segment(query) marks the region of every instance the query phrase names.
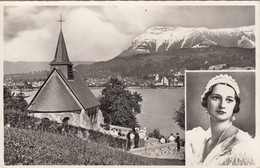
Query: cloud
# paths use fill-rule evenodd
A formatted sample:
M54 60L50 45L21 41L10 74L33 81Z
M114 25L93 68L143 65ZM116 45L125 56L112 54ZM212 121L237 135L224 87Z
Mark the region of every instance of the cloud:
M97 61L110 59L122 52L122 48L128 47L131 39L127 41L128 35L118 31L116 25L103 21L99 12L102 8L71 7L63 8L43 7L29 8L18 7L19 11L15 8L8 8L5 12L5 41L4 54L5 60L12 61L19 61L23 60L30 61L50 61L53 59L57 42L60 27L57 21L61 12L66 20L63 24L63 31L70 59L80 61ZM19 19L19 23L15 21ZM22 12L24 15L20 16Z
M23 6L17 7L4 7L4 60L9 61L45 61L50 62L54 57L60 27L58 21L61 12L66 20L63 24L63 31L69 55L71 61L102 61L110 59L116 56L128 48L132 41L150 27L159 25L166 26L203 27L213 28L224 27L236 27L254 24L254 7L234 7L230 6L224 7L176 6L119 5L115 6L61 6L63 7L53 6L49 7L43 6L34 7L34 6L27 7Z
M64 26L64 34L65 38L70 40L66 40L68 50L70 51L71 55L70 57L75 60L85 60L89 61L98 60L106 60L117 55L122 51L121 48L123 44L130 42L126 40L127 37L122 33L118 31L116 27L112 24L105 22L100 18L99 14L94 11L87 8L82 7L70 11L70 12L67 18L67 22Z
M48 17L52 15L50 10L43 10L46 8L40 7L5 7L4 27L5 35L5 40L11 40L24 31L38 29L43 27L44 23L48 21L47 18L50 18Z

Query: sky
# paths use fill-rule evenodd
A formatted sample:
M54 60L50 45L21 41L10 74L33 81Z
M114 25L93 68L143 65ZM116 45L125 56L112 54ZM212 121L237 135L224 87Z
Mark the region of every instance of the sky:
M253 25L255 24L255 13L254 6L189 6L157 5L124 5L116 4L118 5L78 6L20 6L4 7L4 61L51 62L54 57L60 29L60 23L56 21L59 20L61 13L65 22L62 23L62 29L66 44L69 57L71 61L105 61L114 58L129 47L134 39L153 26L194 27L221 28L229 28Z

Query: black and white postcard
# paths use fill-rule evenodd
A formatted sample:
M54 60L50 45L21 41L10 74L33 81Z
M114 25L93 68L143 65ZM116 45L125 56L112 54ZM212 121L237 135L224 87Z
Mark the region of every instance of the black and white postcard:
M174 1L87 1L83 2L71 1L47 2L0 2L1 20L1 39L3 104L1 122L2 143L1 158L1 166L23 166L27 165L40 166L50 165L71 166L103 165L188 166L249 165L260 166L256 159L260 152L249 150L259 147L259 95L259 71L259 2L253 1L230 2Z

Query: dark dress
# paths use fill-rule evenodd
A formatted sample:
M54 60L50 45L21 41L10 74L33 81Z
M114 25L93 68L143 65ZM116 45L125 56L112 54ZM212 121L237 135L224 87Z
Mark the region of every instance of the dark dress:
M175 141L177 144L177 150L180 151L180 137L178 135L175 140Z
M137 148L138 148L139 144L139 135L136 131L134 134L135 134L134 141L134 147Z
M127 137L127 150L131 149L131 145L130 136L131 132L128 132Z

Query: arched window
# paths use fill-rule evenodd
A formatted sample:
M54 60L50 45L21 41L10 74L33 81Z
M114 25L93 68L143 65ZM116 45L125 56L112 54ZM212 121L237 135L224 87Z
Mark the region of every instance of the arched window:
M50 119L46 117L47 118L43 118L43 121L50 121Z
M65 117L62 121L64 124L68 124L68 122L70 118L69 117Z

